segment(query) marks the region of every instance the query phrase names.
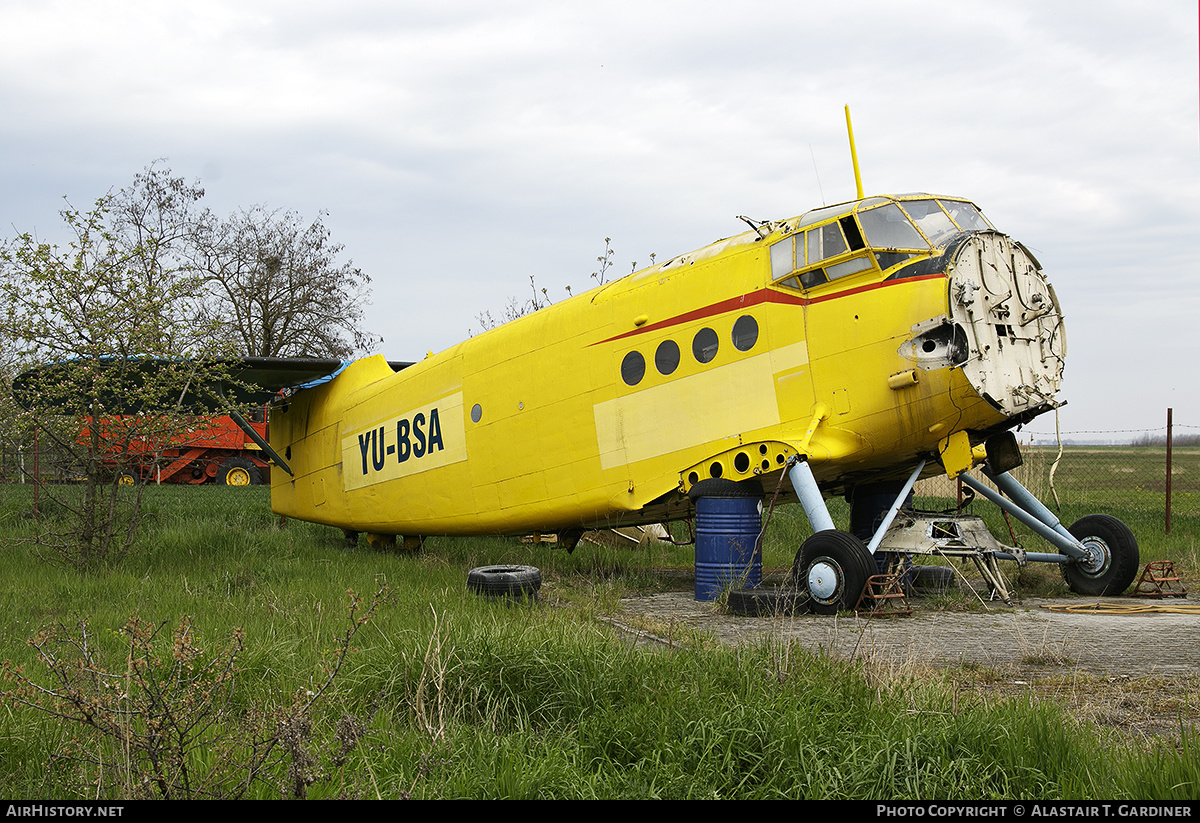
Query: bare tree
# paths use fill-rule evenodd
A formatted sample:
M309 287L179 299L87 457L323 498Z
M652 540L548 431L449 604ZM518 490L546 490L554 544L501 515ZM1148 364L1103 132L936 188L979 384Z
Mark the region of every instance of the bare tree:
M128 273L152 285L170 271L198 276L203 285L171 307L174 319L200 327L215 326L226 343L243 356L272 357L302 356L346 357L373 349L382 339L361 329L363 310L369 295L370 277L343 257L344 245L332 241L323 211L310 223L296 212L252 206L222 219L201 206L205 191L198 182L175 176L162 161L156 161L134 177L133 184L110 198L112 233L126 249L138 248L137 263L142 269Z
M247 356L270 357L302 356L347 357L355 352L371 350L381 339L359 328L371 278L348 261L342 262L343 245L332 242L322 214L309 224L295 211L268 210L261 205L237 212L223 222L207 212L193 232L194 264L206 280L207 313L220 322L228 338Z

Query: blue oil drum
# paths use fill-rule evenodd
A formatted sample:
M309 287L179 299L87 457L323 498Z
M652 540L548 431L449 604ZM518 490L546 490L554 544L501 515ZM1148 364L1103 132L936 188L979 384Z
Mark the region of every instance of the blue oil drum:
M894 483L862 485L853 488L849 496L850 507L850 532L867 544L872 540L874 533L893 504L903 487L903 482L899 481ZM892 559L894 552L878 551L873 556L876 574L885 574ZM907 509L913 506L914 496L911 490L901 505Z
M726 589L757 588L762 581L762 554L758 539L762 524L762 486L756 481L734 482L725 480L711 479L697 483L689 494L696 508L695 533L695 601L713 601Z

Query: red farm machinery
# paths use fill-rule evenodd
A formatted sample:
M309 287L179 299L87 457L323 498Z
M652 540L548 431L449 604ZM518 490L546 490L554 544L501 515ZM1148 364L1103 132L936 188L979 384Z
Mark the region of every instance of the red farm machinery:
M193 484L215 483L219 485L248 486L269 482L269 463L260 446L228 415L209 418L198 418L164 444L150 437L128 440L128 454L119 463L119 483L130 484L139 482ZM264 442L267 436L265 409L259 407L247 422Z

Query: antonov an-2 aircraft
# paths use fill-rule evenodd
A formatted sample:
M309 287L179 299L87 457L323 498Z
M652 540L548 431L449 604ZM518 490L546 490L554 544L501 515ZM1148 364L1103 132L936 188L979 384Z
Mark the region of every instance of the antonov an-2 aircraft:
M295 393L271 411L270 445L291 473L272 472L272 506L281 515L377 535L421 536L557 532L570 543L582 530L681 519L694 510L687 493L702 479L757 480L802 501L815 533L797 552L796 581L829 610L853 606L899 504L917 479L946 472L1014 512L1058 549L1044 556L996 547L987 556L1061 563L1071 588L1082 593L1119 593L1131 583L1138 566L1137 543L1123 523L1102 514L1086 517L1068 529L1005 473L1020 461L1010 429L1056 407L1066 351L1062 311L1052 288L1030 251L995 228L972 203L959 197L909 194L867 197L768 223L651 266L476 336L414 364L389 364L381 355L357 360L330 381ZM896 502L870 543L834 528L822 497L883 488ZM1000 496L966 472L980 464L1007 496Z
M556 532L571 548L583 530L684 519L695 510L688 494L702 479L758 480L767 491L801 501L815 533L798 550L793 579L820 611L854 607L879 549L970 555L1002 592L995 558L1059 563L1073 591L1116 595L1131 583L1139 565L1137 543L1127 526L1106 515L1089 515L1068 528L1006 473L1021 461L1011 429L1055 408L1066 354L1063 314L1051 285L1028 249L993 226L973 203L960 197L915 194L863 197L860 181L858 199L782 220L750 224L752 230L676 256L483 333L414 364L391 364L380 355L357 360L326 381L291 393L271 408L269 452L282 470L272 471L272 509L282 515L382 537ZM917 479L944 473L957 477L1028 524L1054 549L1043 555L1003 546L946 516L926 520L898 511ZM863 491L862 500L886 493L882 522L861 538L835 528L823 498ZM275 389L333 369L333 361L248 362L242 376ZM968 473L979 465L1003 496Z

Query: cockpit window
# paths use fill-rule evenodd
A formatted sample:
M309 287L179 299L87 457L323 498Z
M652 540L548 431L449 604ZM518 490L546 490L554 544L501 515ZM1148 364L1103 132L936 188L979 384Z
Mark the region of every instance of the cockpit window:
M809 288L871 268L874 263L866 252L846 259L848 254L864 251L865 245L853 217L848 214L837 221L796 234L772 245L770 251L772 279L790 288ZM821 266L825 261L832 261L836 258L841 261ZM795 273L791 278L786 276Z
M904 201L903 206L922 232L934 247L942 246L954 235L958 233L959 229L942 209L935 200L919 200L917 201Z
M959 201L940 200L939 202L962 231L988 230L990 226L980 213L972 204Z
M824 259L846 252L848 247L838 224L832 223L821 227L808 230L805 234L807 251L806 256L806 263L811 264L819 262Z
M807 289L876 267L885 272L913 258L926 256L933 250L942 249L959 232L990 230L990 225L973 204L959 200L943 199L930 195L917 194L892 197L877 197L861 200L847 213L847 205L821 208L805 214L791 230L795 232L770 246L771 277L774 283L785 287Z
M868 245L878 249L928 249L928 244L915 229L908 218L894 202L884 206L859 213L859 218Z
M795 235L773 244L770 248L772 279L776 280L787 275L795 269L794 251ZM800 260L803 261L803 252L801 248Z

